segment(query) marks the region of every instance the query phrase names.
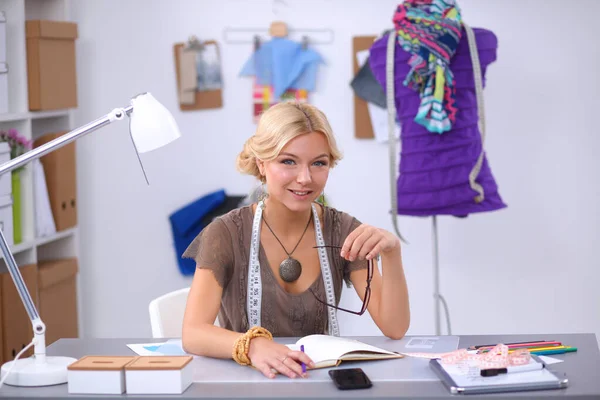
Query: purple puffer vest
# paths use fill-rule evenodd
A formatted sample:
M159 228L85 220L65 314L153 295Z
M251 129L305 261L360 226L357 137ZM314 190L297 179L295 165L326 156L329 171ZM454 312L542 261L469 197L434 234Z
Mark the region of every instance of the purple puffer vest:
M484 188L484 201L475 202L478 193L470 187L469 174L473 168L482 149L482 141L478 123L478 114L473 69L465 29L450 66L455 78L457 115L451 130L441 134L431 132L414 121L420 102L419 93L404 86L403 82L410 69L408 62L411 54L403 50L395 39L394 89L397 117L401 124L401 151L397 183L398 203L397 214L416 216L450 215L465 217L471 213L493 211L506 207L500 196L485 154L481 169L475 180ZM492 31L474 28L484 85L487 66L496 60L497 39ZM388 34L375 41L370 50L370 66L375 77L385 90L386 86L386 51Z

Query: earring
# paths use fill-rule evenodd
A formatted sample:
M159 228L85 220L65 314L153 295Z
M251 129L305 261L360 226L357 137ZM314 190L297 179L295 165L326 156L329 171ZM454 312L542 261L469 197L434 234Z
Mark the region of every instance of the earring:
M268 197L268 193L266 188L266 184L265 183L261 183L261 185L258 190L260 191L258 198L258 202L263 201Z
M319 203L324 206L327 206L326 197L325 199L325 194L324 192L316 199L317 203Z

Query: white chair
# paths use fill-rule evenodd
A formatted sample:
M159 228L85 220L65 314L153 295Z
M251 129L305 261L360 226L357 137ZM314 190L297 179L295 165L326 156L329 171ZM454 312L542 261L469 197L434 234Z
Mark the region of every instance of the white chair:
M163 295L151 301L149 305L150 321L153 338L180 338L182 335L182 327L186 304L189 288L184 288Z
M149 303L149 309L151 329L153 338L181 338L183 321L189 289L190 288L183 288L163 295L153 300ZM215 321L215 325L218 326L218 317Z

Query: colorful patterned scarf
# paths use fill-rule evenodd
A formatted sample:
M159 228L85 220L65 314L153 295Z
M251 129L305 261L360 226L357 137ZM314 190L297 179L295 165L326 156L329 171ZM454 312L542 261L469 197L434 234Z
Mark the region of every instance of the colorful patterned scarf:
M393 19L399 43L404 50L412 54L409 63L412 67L405 79L404 85L418 91L421 97L421 103L415 121L424 126L431 132L442 133L450 130L456 118L455 93L454 77L449 67L450 62L456 50L461 37L461 16L459 7L454 0L405 0L403 4L399 4Z

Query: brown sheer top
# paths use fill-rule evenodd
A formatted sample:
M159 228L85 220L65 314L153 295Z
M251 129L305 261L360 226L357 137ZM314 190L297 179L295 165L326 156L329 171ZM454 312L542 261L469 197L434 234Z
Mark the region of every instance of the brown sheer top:
M184 253L182 257L195 259L198 268L211 270L223 291L218 319L221 327L238 332L246 332L249 328L246 307L250 245L254 213L251 205L233 210L213 220L194 240ZM269 264L264 250L261 244L259 251L259 258L262 287L262 300L261 325L275 336L303 336L311 334L327 334L328 322L326 306L317 301L309 290L296 294L288 293L277 281ZM354 217L330 207L324 207L321 222L325 244L341 246L349 233L359 226L360 222ZM367 262L357 260L350 262L342 258L337 249L327 249L334 286L336 306L339 302L344 281L350 286L349 276L351 271L367 268ZM310 287L321 300L326 299L322 273L317 278Z

